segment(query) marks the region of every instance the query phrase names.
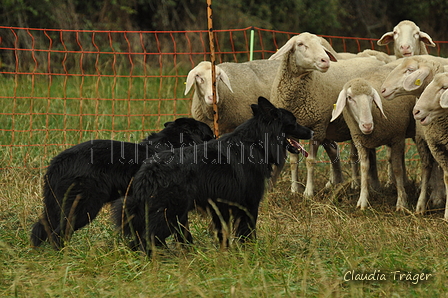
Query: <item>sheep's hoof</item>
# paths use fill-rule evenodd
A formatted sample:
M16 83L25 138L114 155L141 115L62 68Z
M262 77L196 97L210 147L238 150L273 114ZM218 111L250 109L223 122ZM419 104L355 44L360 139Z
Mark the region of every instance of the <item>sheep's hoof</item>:
M360 200L358 200L357 205L356 207L360 209L361 210L366 210L368 206L368 203L364 201Z
M308 189L305 189L304 193L303 191L303 196L309 198L313 197L313 191L309 191Z
M291 187L291 192L294 193L299 193L300 191L300 186L298 182L292 182Z
M325 188L327 189L333 187L334 184L331 180L329 181L325 184Z
M398 206L397 204L396 208L396 212L409 212L408 208L406 208L408 207L404 205L400 205Z
M425 206L423 206L417 205L415 213L417 215L423 215L426 211L426 210Z

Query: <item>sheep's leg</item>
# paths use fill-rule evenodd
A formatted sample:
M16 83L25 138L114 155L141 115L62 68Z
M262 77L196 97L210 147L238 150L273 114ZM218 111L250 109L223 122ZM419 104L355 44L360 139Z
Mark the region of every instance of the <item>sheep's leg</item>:
M394 174L393 170L392 161L392 156L391 149L388 145L386 148L387 152L388 170L388 177L385 187L390 187L396 183Z
M444 216L444 220L448 221L448 192L445 193L447 194L446 197L445 209ZM445 189L448 190L448 171L444 170L444 179Z
M353 142L353 140L350 144L350 158L352 177L351 189L356 189L359 187L360 183L359 163L359 159L357 150Z
M359 199L356 207L362 209L360 210L365 210L368 206L369 191L368 182L369 170L370 166L369 159L369 149L365 148L361 146L357 146L360 162L361 186Z
M380 182L379 182L377 166L376 157L376 151L374 147L373 149L369 149L369 166L370 164L369 171L369 175L370 187L372 187L374 189L378 189L380 186Z
M405 146L404 141L391 145L391 158L393 171L395 178L397 190L397 198L396 211L405 211L408 207L407 199L407 195L405 190L404 167L403 169L404 163L403 159L404 153L404 148Z
M430 180L434 181L437 178L433 175L437 168L433 166L434 160L425 140L421 137L417 136L415 141L417 146L417 150L419 154L421 162L421 172L422 176L421 177L420 194L417 202L416 209L416 213L421 214L425 212L427 207L428 191Z
M330 186L335 184L342 183L343 182L341 165L340 160L340 155L339 148L336 142L329 140L326 139L323 143L324 148L326 151L330 159L332 167L332 176L330 176L330 180L327 183L325 187L330 187Z
M432 207L437 209L438 208L442 207L445 199L446 194L446 190L445 186L443 182L443 171L436 161L433 165L431 175L428 183L431 189L431 192L430 199Z
M422 161L421 171L422 177L421 175L420 195L419 195L416 207L416 213L418 214L422 214L426 211L428 194L427 195L428 188L429 178L430 180L432 169L432 165L424 165Z
M299 191L298 172L298 154L292 154L291 152L290 156L290 160L291 178L291 192L294 193L298 193Z
M311 140L310 143L310 147L309 154L306 160L307 174L307 179L304 194L305 197L309 197L313 196L314 192L314 180L313 182L314 172L315 160L319 146L321 143L319 141L315 141Z

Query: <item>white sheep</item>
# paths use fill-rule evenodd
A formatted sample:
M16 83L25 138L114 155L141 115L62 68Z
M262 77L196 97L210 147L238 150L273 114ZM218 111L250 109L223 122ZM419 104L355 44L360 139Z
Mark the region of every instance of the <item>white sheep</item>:
M390 73L384 81L381 87L381 93L385 99L391 100L400 95L413 95L418 98L437 73L445 72L445 66L448 65L448 59L429 55L419 55L404 58L398 66L393 70ZM431 153L424 135L422 125L418 121L416 124L416 132L415 141L421 162L421 182L420 193L416 207L416 213L421 214L426 211L428 199L428 189L431 185L432 190L430 200L435 208L442 205L446 195L441 173L441 169L435 161Z
M415 106L413 111L415 120L419 121L423 126L423 131L427 142L432 154L443 170L444 176L445 189L448 189L448 110L448 73L440 73L435 75L433 80L425 89L422 93ZM448 193L447 191L444 219L448 221Z
M396 184L398 195L396 209L403 210L408 208L407 197L405 190L405 167L404 160L405 138L413 135L415 126L412 117L413 104L405 97L399 98L394 102L384 102L376 89L379 89L382 80L394 66L386 65L372 70L358 78L352 79L346 83L339 94L332 116L332 122L342 114L350 130L352 141L357 148L360 160L361 174L361 188L357 207L363 210L368 206L369 190L368 186L369 156L369 150L385 145L390 147L390 160Z
M396 60L396 57L393 55L389 55L383 52L370 49L366 49L362 51L357 53L345 52L336 52L331 45L325 38L321 37L321 42L325 49L329 52L338 60L343 60L361 57L370 57L375 58L386 63L392 62Z
M378 45L383 46L388 44L393 41L394 43L394 53L397 58L401 58L414 55L428 54L425 44L426 45L434 47L436 46L431 37L426 33L420 30L420 28L413 22L408 20L404 20L399 23L395 26L393 31L385 33L377 42Z
M306 160L307 172L307 180L304 195L311 196L315 193L313 180L315 159L319 145L323 144L332 162L333 171L331 183L338 183L342 181L342 174L336 142L350 140L350 134L345 122L341 119L329 125L333 105L337 98L339 92L345 83L352 78L356 77L361 71L374 66L384 65L384 62L369 58L357 58L340 61L336 63L331 62L336 60L329 50L322 44L322 39L313 34L303 33L293 37L281 48L268 59L281 59L281 64L275 77L270 96L271 102L277 106L292 111L301 125L311 128L315 133L311 144L310 153ZM292 184L291 190L296 193L299 187L297 180L297 155L291 155Z
M222 63L215 66L216 74L216 96L218 108L218 121L220 134L231 132L240 124L252 116L250 105L257 102L259 96L269 98L272 84L274 76L280 63L277 61L271 61L264 59L241 63ZM207 61L203 61L191 70L187 76L185 94L189 92L194 85L195 89L192 100L191 114L195 119L206 123L213 128L213 108L211 70L211 62Z
M381 94L384 98L389 100L401 95L412 95L419 96L432 79L435 73L442 72L444 71L444 65L448 65L448 59L436 56L428 55L420 55L416 56L412 56L401 59L395 69L392 70L383 82L381 86Z

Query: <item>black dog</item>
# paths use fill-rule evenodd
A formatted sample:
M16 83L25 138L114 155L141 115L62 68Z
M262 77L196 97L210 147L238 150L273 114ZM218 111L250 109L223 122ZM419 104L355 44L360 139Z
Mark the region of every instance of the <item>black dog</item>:
M145 161L133 180L133 195L113 204L112 215L124 234L133 236L132 247L141 249L150 254L152 245L159 246L166 245L165 240L172 233L178 241L191 243L192 238L188 230L188 212L197 206L210 212L221 245L228 246L225 230L232 223L237 237L242 241L254 237L259 205L265 191L265 180L271 176L272 166L283 163L286 156L286 149L296 154L303 148L295 141L290 139L309 139L313 136L311 130L298 124L293 114L285 109L279 109L272 105L266 98L260 97L257 104L251 105L254 117L239 126L231 133L224 135L219 139L206 142L201 145L162 152Z
M31 235L31 241L34 246L38 246L51 235L49 239L52 245L57 249L61 248L75 230L82 228L95 218L103 205L126 195L132 178L138 170L144 160L150 157L157 152L201 143L213 139L213 131L205 124L190 118L180 118L172 122L167 122L164 129L157 133L153 133L139 143L124 142L109 140L92 140L74 146L64 151L52 159L46 174L43 188L44 202L44 211L40 219L33 227Z

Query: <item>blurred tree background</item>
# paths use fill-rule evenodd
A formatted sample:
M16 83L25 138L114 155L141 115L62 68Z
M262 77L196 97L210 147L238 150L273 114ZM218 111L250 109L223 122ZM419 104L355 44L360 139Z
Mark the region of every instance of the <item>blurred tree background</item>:
M231 29L251 26L297 33L307 31L317 34L357 37L379 38L384 33L391 30L401 20L408 19L417 23L422 30L430 34L434 40L448 40L446 28L448 24L448 0L429 0L425 1L397 0L380 1L358 0L213 0L214 29ZM207 28L206 11L206 0L62 0L58 1L46 0L0 0L1 25L21 27L59 29L136 30L183 30Z

